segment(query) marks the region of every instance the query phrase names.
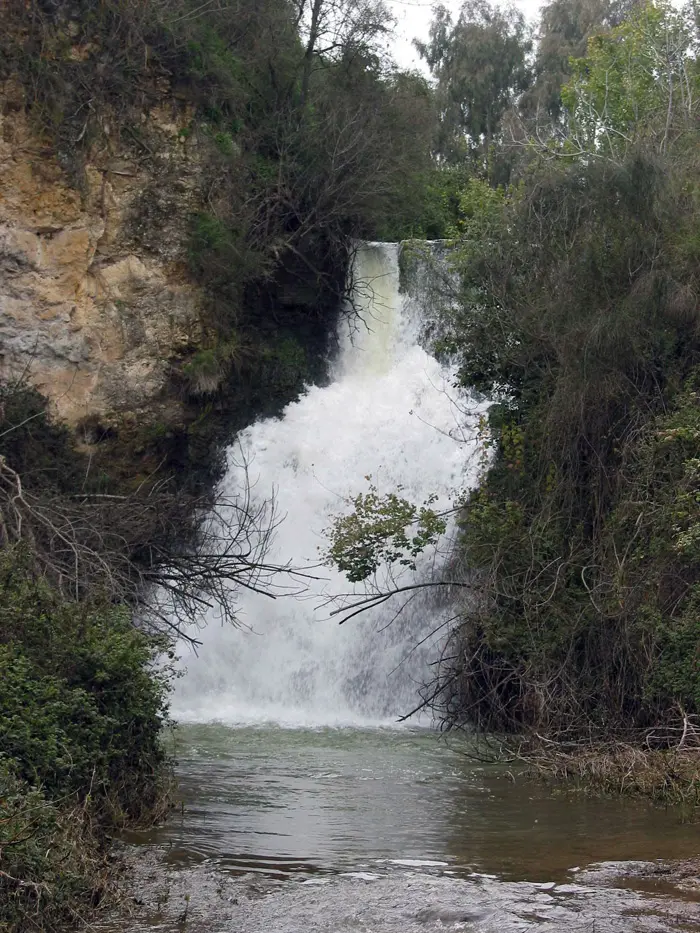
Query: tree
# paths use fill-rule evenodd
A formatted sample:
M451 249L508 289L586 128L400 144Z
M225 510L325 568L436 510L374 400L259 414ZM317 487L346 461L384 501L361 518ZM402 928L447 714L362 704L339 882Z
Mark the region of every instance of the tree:
M415 570L417 557L428 547L436 544L439 537L445 533L447 525L446 519L431 508L437 497L431 497L419 507L393 492L381 496L374 485L370 485L368 493L359 494L351 500L352 512L336 517L328 533L329 541L328 562L338 567L351 582L361 582L371 577L383 562Z
M306 39L303 58L301 84L301 106L307 102L311 77L315 65L341 58L351 59L358 55L364 56L378 51L380 42L388 35L393 21L386 5L380 0L295 0L297 12L297 26Z
M584 58L591 37L608 31L618 25L637 0L553 0L542 8L539 27L534 67L534 84L523 97L522 108L527 114L559 121L562 114L561 89L570 80L572 73L571 59Z
M662 0L634 10L629 18L608 33L591 37L586 57L572 62L572 80L562 91L562 99L569 113L569 149L574 152L596 153L620 160L643 139L660 151L664 151L673 137L684 133L696 118L698 105L698 36L694 6L679 10Z
M498 136L503 116L529 85L531 78L527 58L532 45L524 16L512 8L503 10L485 0L468 0L462 7L456 22L444 7L437 7L427 43L416 41L416 47L436 80L440 125L436 147L438 157L447 162L458 162L472 157L483 170L492 141Z

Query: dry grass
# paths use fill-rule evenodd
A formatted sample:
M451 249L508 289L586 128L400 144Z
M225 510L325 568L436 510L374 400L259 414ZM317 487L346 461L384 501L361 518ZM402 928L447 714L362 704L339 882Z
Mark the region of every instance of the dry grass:
M617 796L635 796L647 798L657 803L670 806L683 806L694 818L700 811L700 747L659 749L621 742L593 743L575 748L558 747L555 743L544 743L538 748L521 749L519 756L533 773L548 781L565 783L586 791L602 793Z

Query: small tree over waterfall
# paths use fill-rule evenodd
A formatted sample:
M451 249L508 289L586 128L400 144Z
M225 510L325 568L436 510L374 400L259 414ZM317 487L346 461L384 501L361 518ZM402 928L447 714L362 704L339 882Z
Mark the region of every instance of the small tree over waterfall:
M395 492L380 495L376 487L370 483L369 492L359 494L351 500L352 512L335 518L328 532L330 546L327 555L328 562L335 565L352 582L364 581L377 571L381 564L394 565L416 571L416 560L426 548L437 544L439 537L446 532L447 522L445 515L436 512L431 508L438 496L432 495L420 505L412 503Z

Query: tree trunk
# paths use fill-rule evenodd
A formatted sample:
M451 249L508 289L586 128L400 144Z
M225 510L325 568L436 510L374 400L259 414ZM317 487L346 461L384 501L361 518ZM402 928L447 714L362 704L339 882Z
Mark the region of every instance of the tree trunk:
M312 70L314 53L320 30L320 25L322 9L325 0L313 0L309 37L305 52L303 64L301 96L301 100L302 108L306 103L308 95L310 78Z

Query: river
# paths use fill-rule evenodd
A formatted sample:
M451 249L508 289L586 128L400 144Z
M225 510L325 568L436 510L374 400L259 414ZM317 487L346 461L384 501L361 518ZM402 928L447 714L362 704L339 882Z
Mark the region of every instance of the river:
M697 853L698 827L657 808L628 800L591 798L583 794L562 793L523 779L507 765L478 764L468 758L469 744L456 739L448 741L428 730L235 728L219 725L181 727L175 749L185 810L147 839L168 846L171 864L207 861L232 873L260 872L281 878L348 871L384 872L402 864L435 865L465 876L475 871L510 880L563 881L573 869L593 862L688 857Z
M626 799L600 799L554 789L525 779L506 765L481 764L469 759L469 743L445 739L426 729L288 729L211 724L180 727L175 746L184 807L160 829L128 837L136 847L134 887L140 904L123 919L99 928L110 933L377 933L454 930L493 933L515 930L621 933L644 931L700 930L700 891L695 864L685 870L679 861L698 855L698 826L681 820L681 814Z

